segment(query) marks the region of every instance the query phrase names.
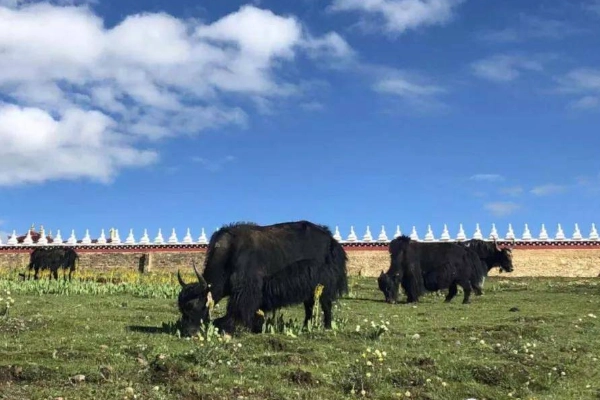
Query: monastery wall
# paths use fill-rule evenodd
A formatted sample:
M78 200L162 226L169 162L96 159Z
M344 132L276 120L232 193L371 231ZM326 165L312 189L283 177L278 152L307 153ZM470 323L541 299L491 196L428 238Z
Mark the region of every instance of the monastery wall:
M529 246L522 248L513 248L513 258L514 270L511 274L503 273L502 277L546 276L551 277L597 277L600 273L600 246ZM112 249L108 250L76 249L80 255L79 270L92 270L105 271L113 269L152 271L165 271L176 272L179 267L183 270L190 268L193 259L201 268L205 257L205 248L191 248L171 249ZM386 246L369 247L363 246L346 247L349 259L349 274L374 277L379 275L382 269L386 270L389 266L389 255ZM9 248L0 246L0 268L24 271L28 263L30 249L22 248ZM489 275L498 275L497 269Z

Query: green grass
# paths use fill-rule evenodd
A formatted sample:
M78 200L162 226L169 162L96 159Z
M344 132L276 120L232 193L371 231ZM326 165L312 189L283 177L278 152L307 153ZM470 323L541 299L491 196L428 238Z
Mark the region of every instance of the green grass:
M595 316L600 314L600 285L598 279L510 279L488 278L483 297L474 297L471 305L461 305L462 292L451 304L443 304L443 294L425 296L417 306L384 304L374 278L353 278L351 294L339 302L334 312L337 330L299 332L296 323L285 333L255 335L243 332L228 341L214 335L204 335L203 340L179 338L171 326L178 316L175 304L178 286L168 283L117 283L73 282L69 284L45 281L21 282L10 279L0 279L0 297L6 298L6 289L15 301L7 316L0 316L0 399L139 399L343 399L348 398L407 399L596 399L600 398L600 324ZM286 321L303 318L303 306L282 310ZM215 310L215 315L222 314L225 304L221 302Z

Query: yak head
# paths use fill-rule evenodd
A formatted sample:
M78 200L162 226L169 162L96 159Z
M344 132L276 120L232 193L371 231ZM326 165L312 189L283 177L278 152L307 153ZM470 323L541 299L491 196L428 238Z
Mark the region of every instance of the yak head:
M178 269L178 279L182 288L178 298L178 307L181 314L181 318L178 322L182 336L193 336L199 331L201 323L208 324L210 321L210 309L212 306L212 298L209 286L197 270L193 261L193 268L198 280L198 283L185 283L182 278Z
M498 266L501 272L512 272L513 270L512 255L512 251L510 247L501 247L494 241L496 252L495 262L493 266Z
M400 279L399 273L394 275L386 274L383 270L378 278L378 284L379 288L383 293L385 297L385 302L392 304L396 303L398 298Z

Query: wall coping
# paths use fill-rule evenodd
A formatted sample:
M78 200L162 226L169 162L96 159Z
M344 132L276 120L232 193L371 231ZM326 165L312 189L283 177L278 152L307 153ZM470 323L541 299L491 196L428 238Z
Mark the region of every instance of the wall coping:
M16 245L0 245L0 254L9 254L28 253L37 248L44 247L69 247L74 249L79 252L98 252L103 253L126 252L205 252L209 244L194 243L190 244L176 243L178 244L125 244L121 243L117 244L65 244L57 244L41 245L37 244L29 245L20 244ZM514 249L600 249L600 241L594 240L575 240L571 239L557 240L517 240L514 241L510 240L497 240L498 245L510 247ZM345 250L352 251L370 250L381 251L387 251L390 241L372 242L364 242L360 241L352 242L340 241ZM428 242L418 241L424 243L457 243L457 240L441 241L437 240Z

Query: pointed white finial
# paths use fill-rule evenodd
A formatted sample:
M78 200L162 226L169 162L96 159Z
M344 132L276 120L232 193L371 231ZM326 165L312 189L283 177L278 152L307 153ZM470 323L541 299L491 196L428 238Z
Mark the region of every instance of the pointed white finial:
M597 241L599 239L599 235L596 228L595 223L592 223L591 231L590 232L589 236L589 240L593 241Z
M525 223L525 226L524 231L522 237L523 240L531 240L532 238L532 236L529 228L527 223Z
M7 245L11 245L13 246L18 244L16 232L16 230L13 230L13 232L11 236L9 238L7 242Z
M37 242L38 245L47 245L48 243L47 236L46 238L45 230L43 226L41 226L40 231L40 236Z
M515 239L515 236L513 228L511 223L509 223L508 226L508 230L506 236L505 234L505 239L510 240Z
M540 240L544 240L544 241L549 239L549 235L548 234L544 223L542 223L541 226L541 228L538 239Z
M150 242L149 236L147 232L147 228L145 228L142 236L139 243L142 244L149 244Z
M158 233L154 240L154 243L157 244L164 244L164 239L163 237L161 228L159 228Z
M366 242L371 242L373 240L372 235L370 231L370 227L368 225L365 234L363 236L363 241Z
M467 239L466 236L462 223L460 223L459 226L459 231L457 235L457 241L464 241Z
M419 241L419 237L418 234L416 230L416 226L413 225L412 228L411 234L409 236L411 240Z
M357 236L354 230L353 226L351 226L350 233L348 237L347 236L347 241L351 241L352 242L357 240Z
M396 228L396 230L393 236L394 239L400 237L402 235L399 225L397 225Z
M497 240L499 237L495 223L492 223L492 228L489 237L490 240Z
M208 242L206 234L204 228L202 228L201 231L201 236L199 238L198 242L201 244L208 244Z
M476 227L475 232L473 235L473 239L483 240L483 236L481 231L479 223L476 223Z
M430 223L427 226L427 231L424 237L424 241L429 242L434 241L435 239Z
M168 240L169 245L170 244L174 244L178 243L178 239L175 231L175 227L174 229L173 227L172 232Z
M26 236L23 241L23 244L26 245L32 245L33 243L33 241L31 235L31 230L28 230Z
M443 226L443 230L441 235L440 238L441 241L447 241L451 240L447 226L447 224L444 224Z
M97 240L97 244L98 244L102 245L107 243L106 235L105 234L105 230L103 229L101 229L101 233L99 238Z
M187 244L192 244L193 242L193 240L191 234L190 229L188 226L186 234L182 242L182 243Z
M563 240L565 239L565 235L562 228L561 224L559 223L557 228L557 232L555 238L555 240Z
M574 240L582 240L582 238L583 238L579 228L578 223L575 223L575 227L574 232L572 238Z
M133 229L130 229L128 236L126 237L125 244L130 245L131 245L135 244L135 240L133 232Z
M336 241L340 242L342 239L340 231L338 225L337 227L336 225L334 234L333 236Z
M61 233L60 229L57 229L57 233L55 238L53 240L53 244L60 245L62 245L64 241L61 235Z
M81 243L85 245L88 245L92 243L91 237L90 236L89 229L86 229L84 238L83 238Z
M121 241L119 231L118 229L114 229L113 233L113 237L111 243L114 244L121 244Z
M71 245L75 245L77 244L77 240L75 235L75 231L73 228L70 236L67 241L68 244Z
M381 228L381 230L378 236L378 238L377 240L381 242L385 242L389 240L388 239L385 229L384 225L382 225Z

